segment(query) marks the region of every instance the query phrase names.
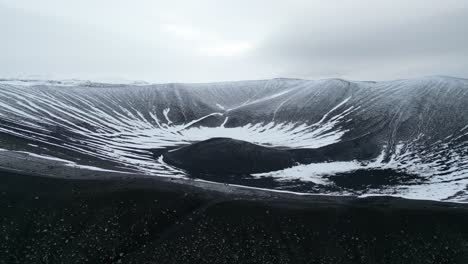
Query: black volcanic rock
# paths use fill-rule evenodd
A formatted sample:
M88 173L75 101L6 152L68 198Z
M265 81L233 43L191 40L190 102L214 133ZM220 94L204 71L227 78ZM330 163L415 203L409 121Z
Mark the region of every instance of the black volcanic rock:
M201 173L234 174L242 174L257 173L278 170L290 167L295 163L294 155L288 151L265 147L243 141L227 138L213 138L190 145L174 151L168 152L164 154L164 161L177 167L182 168L190 172Z
M255 191L262 199L253 199L239 193L234 188L232 193L220 193L179 184L163 183L152 178L124 179L118 177L96 180L45 178L0 172L0 222L1 226L0 245L0 264L21 263L177 263L237 263L310 263L357 264L368 263L391 264L400 263L423 264L466 264L468 259L468 205L382 197L355 198L328 196L303 196Z

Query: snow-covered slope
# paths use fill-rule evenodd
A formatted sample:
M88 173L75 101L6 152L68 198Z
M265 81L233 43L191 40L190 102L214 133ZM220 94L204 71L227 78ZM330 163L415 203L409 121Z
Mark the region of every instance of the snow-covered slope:
M364 195L375 194L387 194L427 199L464 201L468 196L468 80L446 77L429 77L419 79L378 82L355 82L337 79L311 81L307 80L287 79L200 84L165 84L157 85L135 84L101 84L77 81L59 82L55 81L31 82L12 80L0 80L0 149L22 152L69 161L73 166L139 172L158 176L187 177L185 172L167 165L160 159L154 159L153 154L214 137L229 137L271 147L305 149L336 148L336 151L347 150L350 145L355 152L362 152L370 146L373 150L366 156L356 155L320 163L302 164L285 170L252 175L253 179L266 178L285 183L271 188L284 188L294 185L314 186L309 192ZM389 169L417 177L417 181L365 189L358 192L333 186L330 176L363 169ZM308 193L307 188L300 190ZM0 164L4 168L9 164Z

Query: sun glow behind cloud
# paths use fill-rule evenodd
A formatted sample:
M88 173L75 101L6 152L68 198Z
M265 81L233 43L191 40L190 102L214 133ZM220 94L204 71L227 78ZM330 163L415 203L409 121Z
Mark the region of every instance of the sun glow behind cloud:
M209 32L204 32L201 30L197 29L190 25L184 25L169 23L162 26L163 30L173 37L177 38L181 41L187 41L197 54L203 56L228 57L240 56L253 49L253 45L248 41L232 41L224 39L220 36Z
M249 43L247 42L239 42L237 43L218 43L213 44L209 43L209 44L200 48L199 51L201 54L209 56L223 56L228 57L239 56L246 53L254 47Z

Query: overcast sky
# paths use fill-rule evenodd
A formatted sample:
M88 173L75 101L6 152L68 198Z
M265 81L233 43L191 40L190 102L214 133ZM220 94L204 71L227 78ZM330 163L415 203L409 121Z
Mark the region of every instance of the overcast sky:
M0 0L0 78L16 77L66 79L71 78L99 80L143 80L151 82L204 82L284 77L313 79L337 77L358 80L380 80L410 78L431 75L445 75L468 77L468 2L464 0L248 0L193 0L189 1L127 0Z

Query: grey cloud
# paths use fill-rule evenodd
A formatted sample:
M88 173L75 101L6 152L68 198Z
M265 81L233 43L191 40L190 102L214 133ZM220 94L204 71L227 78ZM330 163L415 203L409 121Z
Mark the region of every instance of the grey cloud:
M342 17L331 17L327 18L341 20L330 23L324 20L322 25L315 25L302 20L291 24L283 28L265 40L257 50L256 56L265 61L280 65L288 65L283 73L303 77L309 75L335 75L352 77L354 73L360 72L361 76L365 71L369 72L368 78L375 79L390 77L391 73L387 74L377 73L375 67L388 68L389 65L402 69L418 67L411 70L410 74L418 75L433 74L438 70L444 71L448 70L453 74L468 75L468 66L466 59L468 52L468 22L468 9L460 9L453 12L426 17L422 19L415 18L402 21L397 19L381 24L360 24L355 21L346 21L356 16ZM331 28L326 26L332 24Z
M242 58L219 58L194 54L190 49L193 44L189 41L183 41L172 38L160 30L160 25L156 24L151 32L143 31L138 33L151 35L151 40L135 38L133 32L120 32L116 29L111 31L101 28L99 24L95 25L66 20L61 16L53 17L16 8L7 7L0 4L0 27L4 38L0 42L0 78L37 76L49 78L74 78L100 80L119 79L144 80L152 82L196 82L264 78L257 72L252 72L249 66L254 64Z
M72 1L66 4L58 0L45 0L40 3L30 0L0 1L0 27L2 34L0 45L0 77L11 77L29 75L40 75L62 78L100 79L113 78L139 79L155 82L201 82L282 77L303 78L340 77L354 79L393 79L438 74L468 77L468 9L459 8L464 0L429 1L411 0L374 1L370 0L332 0L328 1L296 0L287 1L249 0L217 1L213 0L187 1L168 1L139 0L135 2L102 0L97 3L91 0ZM218 56L224 52L229 53L234 49L233 56ZM235 52L240 45L242 52Z
M155 70L155 75L161 69L174 67L174 64L181 64L173 54L178 53L162 44L155 43L150 45L110 33L91 26L75 24L56 18L46 17L11 8L0 7L0 24L4 40L0 42L0 57L2 61L0 65L0 73L5 76L12 76L33 74L85 78L99 75L104 76L127 76L137 71L142 71L146 68L151 68ZM165 51L158 53L148 53L150 49Z

